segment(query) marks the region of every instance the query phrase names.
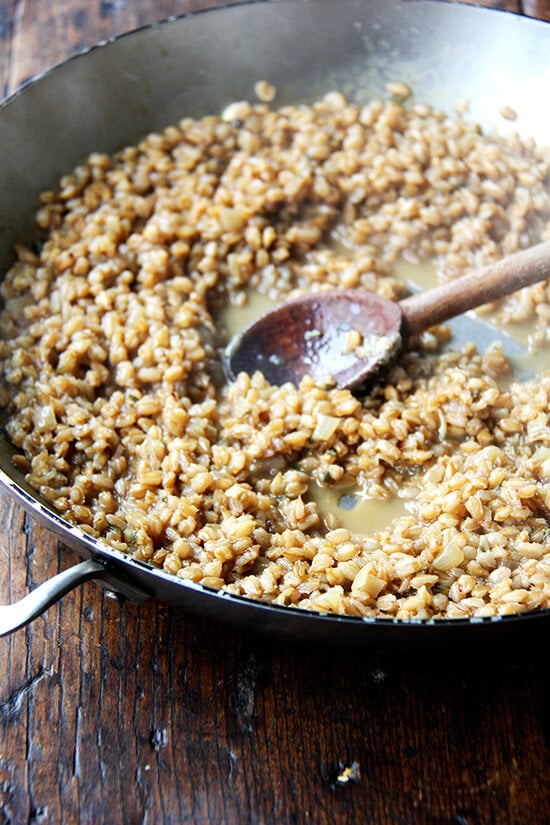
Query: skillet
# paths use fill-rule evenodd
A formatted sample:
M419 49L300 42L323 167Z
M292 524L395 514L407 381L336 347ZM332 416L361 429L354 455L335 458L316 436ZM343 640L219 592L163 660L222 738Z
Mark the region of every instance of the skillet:
M93 151L112 152L183 117L219 112L230 101L253 97L254 82L266 76L278 89L277 104L306 101L338 87L359 103L385 94L386 83L401 79L413 86L416 97L451 113L457 101L470 100L469 116L487 127L499 122L499 109L506 104L517 111L518 121L511 127L544 143L550 142L545 101L550 83L550 25L501 12L422 0L261 0L172 19L98 45L26 84L0 107L0 258L1 272L11 264L13 244L33 238L32 219L39 194ZM26 624L69 590L88 579L96 579L116 593L139 602L154 597L192 612L246 629L296 641L385 646L452 645L464 642L499 643L547 632L550 610L487 619L417 620L347 617L316 613L254 601L183 580L120 553L65 522L33 492L11 463L12 448L3 435L0 439L0 484L38 521L80 554L84 561L44 583L17 604L0 607L0 635Z

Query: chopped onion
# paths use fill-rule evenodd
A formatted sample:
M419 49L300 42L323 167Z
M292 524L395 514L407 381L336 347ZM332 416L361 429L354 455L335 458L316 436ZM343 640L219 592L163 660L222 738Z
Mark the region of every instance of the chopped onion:
M447 571L459 566L464 561L464 551L454 542L450 542L435 558L432 563L432 567L440 571Z
M368 565L364 565L358 572L352 584L351 589L353 593L365 592L371 597L376 599L386 585L386 581L376 576L371 570Z
M317 419L317 423L311 437L312 441L326 441L330 439L337 429L340 419L336 417L328 415L320 414Z

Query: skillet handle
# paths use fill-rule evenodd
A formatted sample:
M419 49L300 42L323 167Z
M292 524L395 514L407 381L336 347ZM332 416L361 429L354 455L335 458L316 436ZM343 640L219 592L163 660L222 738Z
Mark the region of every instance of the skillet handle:
M104 565L97 561L90 559L78 564L60 573L38 586L30 593L18 601L10 605L0 605L0 636L6 635L26 625L70 591L79 585L91 579L106 580L110 591L138 603L143 603L150 598L149 594L131 584L120 579Z

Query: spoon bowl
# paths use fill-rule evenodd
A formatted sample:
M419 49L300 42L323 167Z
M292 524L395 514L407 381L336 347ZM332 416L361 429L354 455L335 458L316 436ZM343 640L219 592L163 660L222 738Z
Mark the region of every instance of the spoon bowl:
M260 316L230 342L226 355L232 378L242 371L252 374L259 369L272 384L282 384L288 381L298 384L305 375L310 375L319 383L329 386L350 386L361 381L358 372L368 375L375 372L392 360L402 346L402 313L399 305L376 294L354 289L333 289L328 291L308 294L287 302Z
M550 276L550 242L544 242L425 292L394 302L366 290L352 289L333 289L307 294L282 304L262 315L231 340L225 354L225 364L229 377L233 379L241 372L253 373L260 370L270 383L279 385L289 382L297 385L306 374L320 384L341 388L351 388L365 383L393 360L409 337L476 307L512 293L521 288L544 280Z

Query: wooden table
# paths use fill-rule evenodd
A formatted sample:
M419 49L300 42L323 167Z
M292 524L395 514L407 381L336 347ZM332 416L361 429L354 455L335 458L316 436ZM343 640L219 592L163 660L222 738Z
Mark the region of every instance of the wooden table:
M73 593L28 628L0 641L0 817L1 825L89 823L95 825L180 825L184 823L313 823L374 823L378 825L543 825L550 822L550 717L548 656L516 649L404 661L390 652L365 654L296 649L239 635L151 601L142 607L110 601L98 586L90 584ZM173 14L224 3L195 0L0 0L0 93L5 96L38 71L103 38ZM76 556L26 517L6 496L1 495L0 601L14 601L38 583L77 561ZM550 19L550 2L481 2L480 4Z

